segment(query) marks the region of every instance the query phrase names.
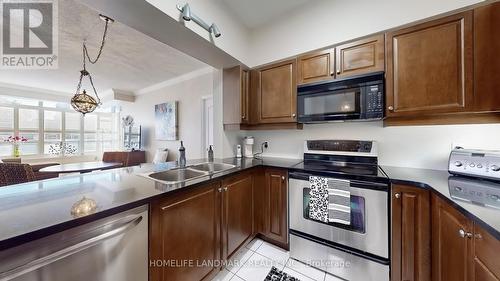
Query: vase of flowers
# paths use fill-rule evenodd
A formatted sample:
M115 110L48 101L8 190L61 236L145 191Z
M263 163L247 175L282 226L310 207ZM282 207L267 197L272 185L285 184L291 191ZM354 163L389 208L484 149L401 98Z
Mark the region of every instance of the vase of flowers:
M28 139L24 137L16 136L10 136L3 141L8 142L12 144L14 148L13 152L13 156L16 157L20 157L20 149L19 147L21 143L24 143L28 141Z

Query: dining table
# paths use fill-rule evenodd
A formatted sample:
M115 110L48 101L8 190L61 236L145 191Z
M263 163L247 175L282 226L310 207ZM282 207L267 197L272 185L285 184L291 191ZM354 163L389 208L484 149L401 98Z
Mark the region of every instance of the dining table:
M96 161L94 162L84 162L74 163L62 164L46 167L39 170L41 172L60 173L58 174L71 173L87 173L98 170L104 170L122 167L124 165L119 162L110 162Z

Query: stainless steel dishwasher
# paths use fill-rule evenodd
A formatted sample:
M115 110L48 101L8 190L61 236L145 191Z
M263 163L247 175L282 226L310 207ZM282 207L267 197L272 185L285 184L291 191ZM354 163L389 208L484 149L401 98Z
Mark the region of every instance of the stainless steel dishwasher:
M31 281L107 281L111 280L132 281L148 281L148 205L137 208L86 224L0 252L0 280Z

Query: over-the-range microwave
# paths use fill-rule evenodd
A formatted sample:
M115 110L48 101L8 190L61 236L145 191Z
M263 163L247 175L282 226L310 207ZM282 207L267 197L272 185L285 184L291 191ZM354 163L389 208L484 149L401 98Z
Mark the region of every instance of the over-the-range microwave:
M384 72L379 72L366 75L362 75L333 81L303 85L298 87L297 100L298 123L315 123L344 120L379 120L384 118Z

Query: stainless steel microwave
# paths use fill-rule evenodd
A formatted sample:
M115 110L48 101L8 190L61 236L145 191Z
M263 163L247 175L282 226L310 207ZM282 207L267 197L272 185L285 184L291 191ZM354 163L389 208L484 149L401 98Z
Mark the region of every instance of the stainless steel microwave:
M381 120L384 116L384 99L385 95L384 82L384 72L375 73L327 82L304 85L298 87L297 100L298 123L315 123L344 120Z

